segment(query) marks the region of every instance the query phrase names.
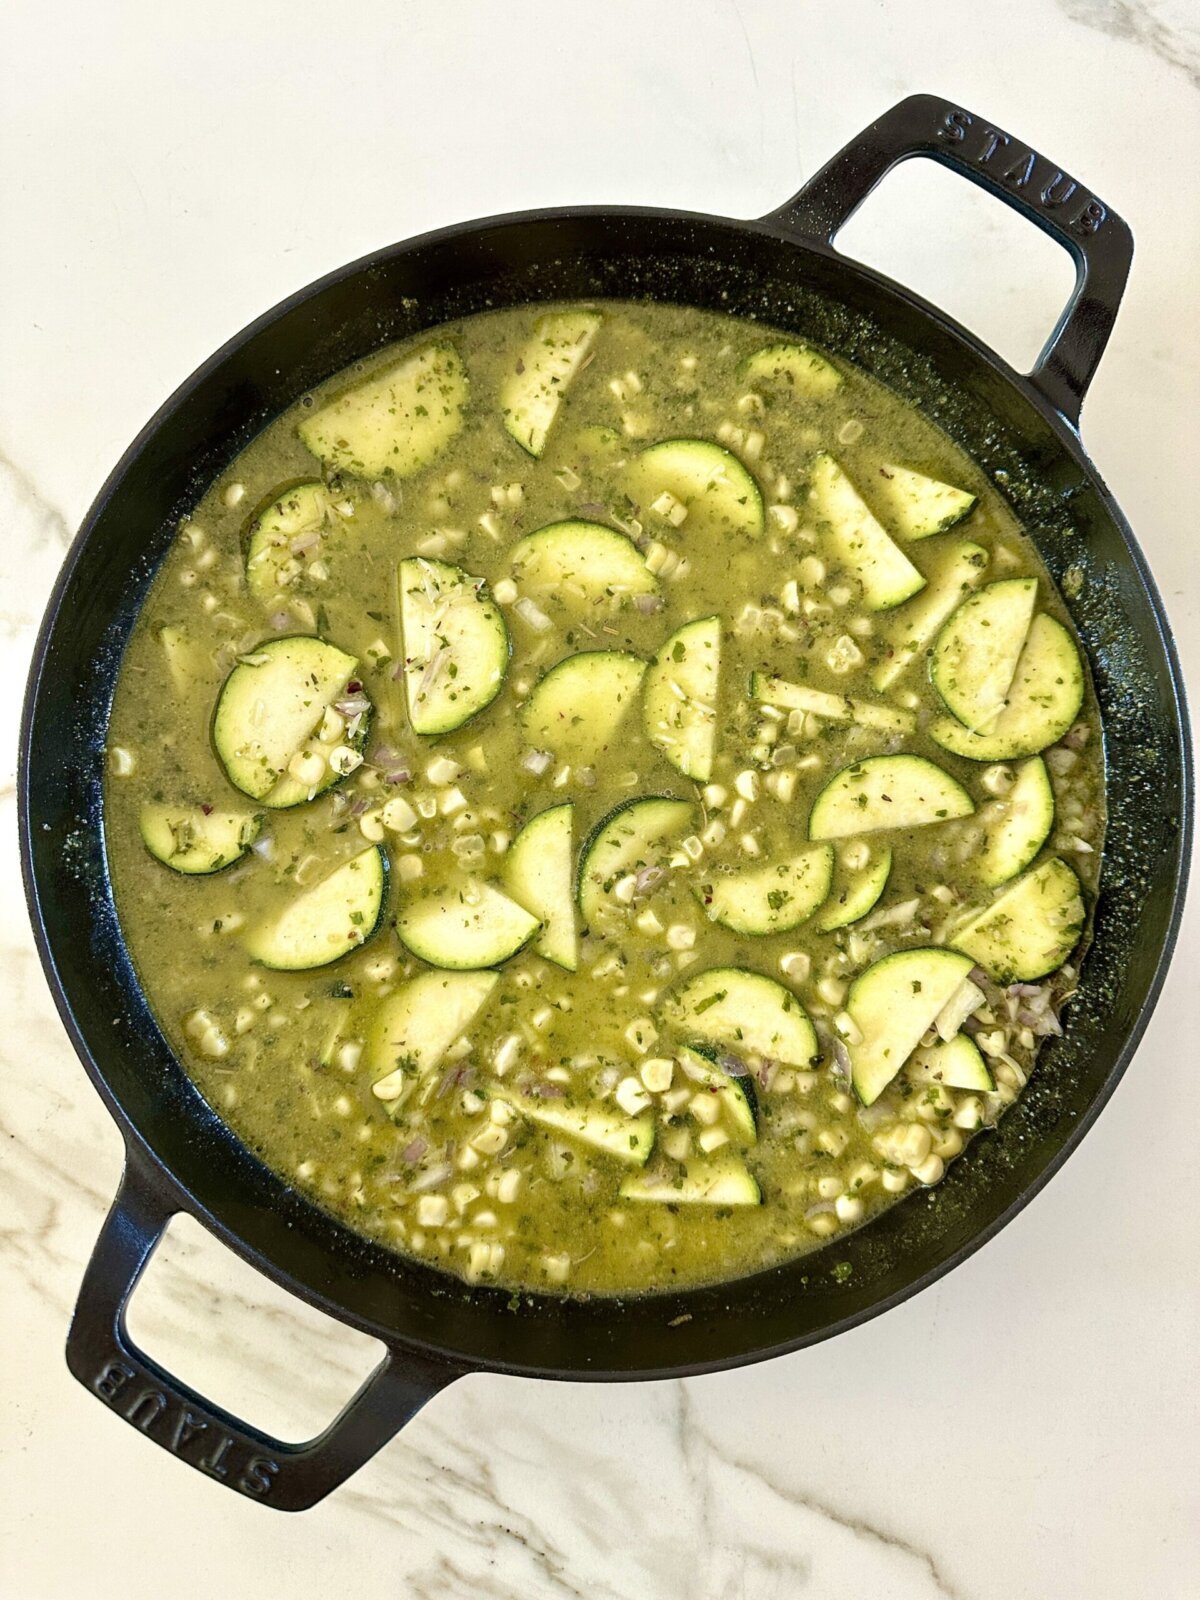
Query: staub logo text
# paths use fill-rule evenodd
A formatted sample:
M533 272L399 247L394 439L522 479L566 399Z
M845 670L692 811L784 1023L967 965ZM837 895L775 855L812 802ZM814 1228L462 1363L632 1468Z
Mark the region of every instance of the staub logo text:
M1001 131L977 120L965 111L952 107L945 109L937 129L940 139L963 146L960 155L964 161L987 171L1014 190L1022 192L1039 209L1059 216L1070 231L1084 237L1097 233L1107 218L1106 207L1071 177Z
M265 1496L270 1492L280 1467L276 1460L250 1450L244 1441L231 1434L218 1420L174 1399L127 1363L116 1359L108 1361L92 1382L93 1390L127 1421L188 1462L248 1496Z

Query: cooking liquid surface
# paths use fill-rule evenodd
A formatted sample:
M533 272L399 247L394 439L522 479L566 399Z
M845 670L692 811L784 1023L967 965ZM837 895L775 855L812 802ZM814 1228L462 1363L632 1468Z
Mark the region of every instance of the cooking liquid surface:
M127 648L111 716L105 835L119 914L140 979L171 1044L208 1100L250 1149L321 1206L390 1247L469 1278L569 1292L643 1291L739 1276L822 1245L928 1181L1016 1097L1075 974L1072 965L1015 993L977 971L985 1002L968 1025L992 1072L988 1093L915 1081L905 1068L868 1108L849 1085L843 1033L849 983L889 952L940 946L950 927L994 895L975 869L1017 763L982 763L947 752L929 734L946 709L929 679L925 650L882 692L872 675L891 650L891 610L865 606L862 583L813 523L805 491L825 451L869 500L892 462L978 496L973 512L944 533L896 542L932 587L968 541L986 552L980 583L1035 577L1038 611L1067 622L1060 596L1004 501L973 464L918 412L848 366L827 393L744 377L744 360L787 335L690 309L606 303L590 361L570 379L538 460L507 433L497 397L544 307L497 312L437 330L435 344L456 349L471 382L461 428L427 466L400 481L325 469L333 509L319 545L296 551L292 577L261 599L246 585L246 524L287 485L323 476L296 429L324 400L432 342L428 335L352 369L272 423L212 486L166 557ZM659 875L635 884L601 929L579 918L578 970L566 971L529 944L501 964L489 998L396 1111L374 1093L370 1038L382 1003L430 966L404 948L392 924L415 898L465 877L503 887L512 843L530 817L570 801L574 855L615 806L646 796L678 797L693 808ZM213 748L213 709L229 672L266 639L315 633L358 659L352 682L374 707L363 763L337 785L290 809L265 809L231 785ZM925 757L964 786L975 811L919 827L832 838L834 895L892 850L886 889L862 920L825 932L829 901L798 927L751 936L709 920L712 884L809 848L809 810L835 774L858 760L902 752ZM626 652L647 662L683 624L718 616L721 652L715 754L708 783L685 777L647 735L635 692L602 749L574 762L532 746L520 711L547 668L580 651ZM397 562L419 554L487 581L507 624L512 654L497 698L460 728L432 738L411 732L398 667ZM684 980L712 968L741 968L774 980L799 1001L817 1029L814 1058L784 1063L725 1042L708 1065L737 1075L755 1123L752 1143L731 1099L680 1065L694 1028L669 1020L669 998ZM274 971L248 954L248 932L379 838L390 862L384 919L377 933L334 965ZM632 463L654 442L682 438L723 443L751 472L764 501L762 533L706 528L695 511L677 523L630 493ZM514 585L510 549L522 535L569 518L629 532L654 570L659 606ZM1073 730L1046 755L1057 817L1038 861L1061 856L1094 893L1103 826L1101 733L1090 686ZM143 808L158 802L261 816L255 847L222 872L186 876L150 856L141 832ZM521 1097L651 1117L654 1147L643 1167L524 1114ZM910 714L905 733L766 704L747 692L754 672ZM751 1172L761 1204L670 1201L681 1173L717 1157ZM621 1196L637 1171L661 1184L660 1199ZM407 827L385 825L383 807L399 796L416 815Z

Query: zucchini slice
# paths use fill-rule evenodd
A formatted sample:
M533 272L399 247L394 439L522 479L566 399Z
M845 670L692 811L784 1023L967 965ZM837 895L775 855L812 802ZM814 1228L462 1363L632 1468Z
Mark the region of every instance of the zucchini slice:
M688 1038L731 1049L736 1053L747 1052L795 1067L809 1067L821 1056L815 1031L800 1001L780 984L756 972L737 968L712 968L686 979L667 996L660 1009L666 1021Z
M907 540L919 540L947 531L962 521L975 509L978 499L976 495L909 469L892 464L883 464L871 484L871 498L895 531Z
M1072 868L1058 858L1052 858L1016 880L993 901L951 930L948 942L985 968L998 983L1031 982L1055 971L1067 958L1082 936L1085 912L1080 883Z
M482 880L465 878L406 902L395 917L398 937L407 950L431 965L446 970L476 970L498 965L525 946L541 926L539 919L494 886Z
M558 758L579 766L594 765L611 749L646 672L646 662L631 654L614 651L593 651L570 656L553 666L538 682L519 711L523 740L533 749L549 751Z
M809 818L809 836L815 840L827 840L872 832L929 825L970 815L976 810L966 790L953 777L924 757L906 754L868 758L841 770L818 795Z
M275 491L267 503L259 507L247 525L245 562L247 583L252 594L263 604L269 604L276 595L301 579L312 559L325 555L325 538L333 522L332 502L327 486L321 481L304 480Z
M579 960L573 887L573 804L567 803L544 810L527 822L512 844L505 863L505 889L517 903L541 921L542 929L533 946L539 954L568 971L575 971Z
M774 675L756 671L751 674L750 698L777 707L806 712L828 720L854 723L860 726L887 732L910 733L916 729L916 717L912 712L822 691L784 680Z
M810 397L821 397L829 394L842 383L842 375L830 361L806 344L798 341L771 345L756 352L744 360L739 367L739 375L744 381L754 384L774 384L783 390Z
M942 948L918 948L893 953L874 963L852 983L845 1006L861 1035L858 1044L848 1044L854 1088L864 1106L871 1106L904 1065L952 994L957 990L971 968L971 957Z
M285 971L307 970L328 965L366 942L377 930L382 919L387 879L387 856L381 847L372 845L334 870L319 883L301 892L279 913L252 926L245 938L245 946L252 959L267 967Z
M548 597L576 607L615 606L632 596L658 593L658 582L635 545L626 535L601 524L578 519L550 524L520 539L510 551L513 580L524 590L542 597Z
M158 636L166 658L167 670L176 693L181 696L192 694L212 661L189 636L184 628L172 625L165 625L158 630Z
M829 845L804 848L790 858L728 874L715 874L700 886L699 892L710 919L738 933L757 937L789 931L807 920L826 901L832 883L833 850Z
M860 870L839 872L831 891L829 907L816 924L821 932L832 932L852 924L869 913L881 897L889 878L893 861L891 848L883 848Z
M981 1052L969 1035L960 1032L947 1041L941 1041L929 1047L918 1048L907 1065L906 1075L912 1082L938 1084L945 1087L989 1093L995 1089L994 1081Z
M507 1086L494 1092L497 1099L503 1100L529 1120L632 1166L639 1167L645 1164L653 1147L655 1130L653 1114L647 1111L631 1117L610 1103L593 1100L580 1101L567 1098L545 1098L525 1093Z
M344 693L358 666L356 658L321 639L309 636L290 636L266 641L237 664L227 678L216 703L212 728L212 741L232 785L271 808L291 805L338 782L340 775L326 765L325 775L309 787L287 777L287 768L314 738L327 710Z
M723 1207L757 1206L762 1203L761 1191L757 1182L740 1157L730 1151L719 1151L713 1155L675 1164L667 1169L633 1175L624 1180L619 1191L620 1198L640 1202L653 1201L668 1205L699 1204Z
M762 494L750 472L731 452L710 441L691 439L669 439L645 449L628 468L625 477L626 490L644 517L665 494L671 502L671 522L686 534L709 538L731 535L758 537L764 529ZM682 507L686 514L680 523L676 507Z
M684 624L661 645L647 671L643 691L643 724L647 737L658 747L677 771L702 783L709 781L715 752L721 649L721 622L717 615Z
M950 712L974 732L985 731L997 718L1005 704L1032 621L1038 586L1036 577L996 581L970 597L952 615L937 638L930 662L930 678Z
M812 515L822 533L829 552L862 584L863 602L869 610L885 610L900 604L925 586L925 578L882 527L836 460L827 453L819 454L811 467L808 504Z
M931 576L925 589L894 612L882 629L882 639L886 653L871 671L871 683L880 693L889 689L913 661L922 655L945 621L980 579L988 563L988 552L979 545L964 542L953 547Z
M335 1020L329 1025L317 1057L319 1064L325 1068L334 1065L336 1050L345 1038L345 1032L353 1007L353 1000L346 998L335 1001Z
M677 1061L684 1076L718 1099L729 1131L740 1144L757 1143L757 1126L754 1101L749 1078L733 1078L701 1051L685 1045L677 1051Z
M1064 626L1046 613L1035 615L1003 711L984 733L976 733L951 718L938 718L930 728L930 737L946 751L978 761L1002 761L1035 754L1059 740L1075 721L1083 701L1084 685L1082 664L1072 636Z
M600 821L582 847L578 869L577 898L585 924L593 932L604 932L603 924L621 908L613 893L618 882L628 874L651 868L664 870L678 840L694 820L694 809L690 802L664 797L646 797L623 802Z
M410 724L416 734L431 735L453 731L491 704L499 692L508 668L510 645L504 618L488 594L485 581L441 561L421 557L403 560L398 567L399 607L403 639L405 691Z
M435 1070L445 1053L469 1027L496 987L498 975L492 971L462 972L427 972L419 975L385 998L376 1012L366 1039L365 1064L373 1078L372 1093L394 1113L401 1107L420 1078Z
M500 388L500 401L505 429L532 457L541 457L563 396L590 351L603 319L597 312L548 313L536 321L532 335Z
M430 345L355 386L300 420L297 430L306 447L329 466L365 478L410 477L429 464L460 430L468 391L467 373L459 356L451 346Z
M987 808L984 816L997 816L997 821L989 822L983 848L975 863L977 871L984 885L995 887L1013 878L1034 860L1049 835L1054 823L1055 805L1053 790L1045 764L1040 756L1034 756L1022 764L1007 795Z
M176 806L149 802L142 807L139 818L140 831L147 850L161 862L176 871L188 875L206 875L223 869L242 857L261 831L261 817L255 814L221 811L199 806Z

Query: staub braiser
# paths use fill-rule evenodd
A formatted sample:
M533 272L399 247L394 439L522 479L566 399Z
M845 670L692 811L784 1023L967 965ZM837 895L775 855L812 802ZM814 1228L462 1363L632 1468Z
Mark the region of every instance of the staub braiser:
M989 1238L1037 1192L1084 1135L1130 1060L1161 986L1179 920L1190 832L1191 768L1178 667L1158 597L1130 531L1078 442L1079 408L1111 331L1133 254L1126 224L1064 172L997 127L933 96L906 99L855 139L780 210L749 223L650 209L561 209L468 223L386 249L303 290L241 333L185 383L134 442L90 510L55 589L37 646L23 719L20 780L21 848L30 912L46 972L73 1044L126 1139L127 1171L88 1268L67 1345L70 1370L118 1415L177 1457L243 1494L286 1510L308 1508L360 1466L442 1386L473 1370L588 1380L702 1374L801 1348L879 1314L938 1278ZM303 392L383 344L488 307L594 296L641 298L713 308L797 332L853 361L923 409L1006 491L1054 576L1077 568L1071 611L1087 650L1105 723L1110 824L1094 940L1063 1038L1050 1041L1029 1088L995 1133L976 1141L935 1192L905 1202L815 1254L735 1282L632 1300L568 1300L465 1285L358 1237L285 1184L233 1138L176 1062L139 989L120 935L105 868L101 782L107 713L119 662L140 603L180 519L253 434ZM208 1404L136 1348L124 1324L129 1296L172 1215L186 1210L277 1283L384 1342L386 1358L323 1435L298 1447L280 1442ZM839 229L892 166L914 155L934 158L1016 208L1069 251L1078 267L1075 292L1033 371L1023 377L936 309L832 248Z

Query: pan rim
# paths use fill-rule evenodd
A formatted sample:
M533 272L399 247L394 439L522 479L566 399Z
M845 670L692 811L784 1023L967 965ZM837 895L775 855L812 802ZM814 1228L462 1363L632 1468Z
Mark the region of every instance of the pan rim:
M304 1301L394 1347L457 1360L472 1370L595 1381L682 1377L749 1364L811 1345L860 1325L920 1292L972 1255L1008 1224L1060 1170L1109 1100L1138 1047L1160 995L1179 932L1187 884L1194 817L1194 775L1190 731L1177 649L1161 598L1135 537L1072 427L1028 379L935 306L885 276L775 222L734 219L659 207L558 207L505 214L450 225L389 246L337 268L287 296L226 341L178 386L135 437L103 484L68 551L49 598L33 652L21 726L17 787L22 875L38 953L59 1014L80 1060L124 1137L131 1161L153 1173L153 1180L236 1254ZM921 1274L867 1306L795 1337L702 1361L641 1367L565 1368L469 1355L381 1326L277 1264L188 1189L155 1152L107 1078L77 1020L61 976L43 913L33 847L30 778L39 692L63 603L83 552L132 465L191 395L232 357L280 319L334 287L417 250L450 245L488 233L550 223L617 225L625 221L722 229L737 235L761 234L832 261L875 293L926 320L1003 378L1050 429L1058 445L1091 482L1104 511L1114 524L1149 606L1167 661L1179 743L1181 790L1180 826L1171 875L1172 907L1166 933L1143 1001L1110 1071L1052 1155L1004 1209ZM666 1304L665 1296L625 1296L625 1303L643 1308Z

